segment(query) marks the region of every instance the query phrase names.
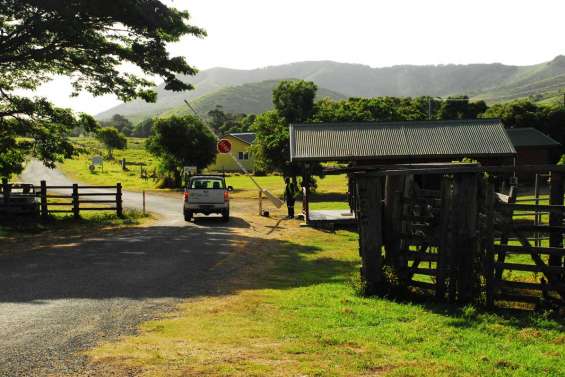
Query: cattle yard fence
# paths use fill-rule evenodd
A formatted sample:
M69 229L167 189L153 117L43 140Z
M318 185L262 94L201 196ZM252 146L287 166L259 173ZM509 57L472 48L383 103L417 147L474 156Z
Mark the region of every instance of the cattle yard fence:
M123 199L122 186L120 182L113 186L91 186L74 184L70 186L48 186L46 181L41 181L40 186L36 188L29 184L23 192L13 192L14 188L22 186L3 179L1 190L2 197L0 201L0 214L19 214L32 212L46 219L50 214L63 213L72 214L75 218L79 218L82 211L115 211L118 217L123 217Z

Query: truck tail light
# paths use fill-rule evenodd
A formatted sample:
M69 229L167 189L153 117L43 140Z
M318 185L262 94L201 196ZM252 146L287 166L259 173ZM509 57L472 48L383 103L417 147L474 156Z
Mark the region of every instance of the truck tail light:
M189 198L189 193L190 192L186 191L184 193L184 201L187 202Z
M224 191L224 200L225 202L229 201L229 193L228 191Z

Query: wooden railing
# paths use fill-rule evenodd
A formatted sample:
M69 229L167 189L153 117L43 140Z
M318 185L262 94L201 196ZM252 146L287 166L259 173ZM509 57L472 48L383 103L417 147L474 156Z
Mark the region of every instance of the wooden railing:
M3 197L0 201L0 213L9 214L20 213L19 208L28 208L24 212L33 212L28 209L33 208L35 202L37 207L35 212L45 218L54 213L66 213L73 214L74 218L79 218L82 211L115 211L118 217L123 217L123 203L122 186L120 182L113 186L80 186L76 183L71 186L48 186L46 182L42 180L38 191L34 186L33 191L25 193L19 193L12 195L12 189L16 186L3 179L1 192ZM27 199L29 203L23 203Z

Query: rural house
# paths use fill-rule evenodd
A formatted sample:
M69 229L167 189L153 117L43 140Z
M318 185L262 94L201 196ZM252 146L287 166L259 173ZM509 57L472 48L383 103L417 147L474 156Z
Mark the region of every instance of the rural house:
M255 140L255 133L231 133L222 137L222 139L228 139L232 146L231 154L248 170L253 171L254 169L254 157L250 150ZM217 153L216 159L214 163L208 167L208 171L216 171L237 172L241 170L238 166L228 154Z

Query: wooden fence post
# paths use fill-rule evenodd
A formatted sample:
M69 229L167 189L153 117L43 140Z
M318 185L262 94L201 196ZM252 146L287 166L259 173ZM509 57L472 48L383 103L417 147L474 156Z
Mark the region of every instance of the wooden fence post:
M79 219L80 217L80 206L78 188L78 184L73 184L72 189L72 194L73 214L75 219Z
M146 192L144 189L142 192L142 202L143 214L145 217L146 213Z
M455 216L454 227L455 245L451 251L450 266L450 300L465 303L470 301L476 293L474 290L474 266L479 253L477 227L478 203L478 175L473 173L455 174L455 189L454 206Z
M363 279L367 286L368 293L377 293L383 282L383 259L381 249L383 244L382 237L382 188L381 179L377 178L360 177L356 179L356 186L359 235L359 250L362 261L361 274Z
M516 191L515 186L511 186L509 193L508 204L512 204L516 203L517 195ZM511 223L513 222L513 217L514 211L511 209L505 209L503 212L504 217ZM499 251L497 254L497 258L496 263L505 263L506 253L505 251ZM500 240L500 245L507 245L509 240L508 239L508 232L505 230L503 234L501 235ZM495 277L497 281L502 279L503 268L495 268Z
M437 267L436 294L436 299L441 300L445 299L446 289L446 280L449 269L449 259L451 244L450 245L451 239L450 235L451 227L452 196L452 178L448 176L443 176L441 182L441 199L440 220L439 251Z
M550 193L550 205L558 205L562 206L564 201L563 194L564 196L562 174L558 172L551 172ZM561 230L553 230L550 233L549 247L563 248L563 238ZM563 215L561 211L551 211L549 217L549 226L562 227ZM549 266L555 266L559 267L562 266L562 257L557 255L550 255L548 262Z
M386 264L394 267L397 272L405 270L407 266L400 257L401 251L401 239L400 235L401 231L402 213L402 195L404 188L405 177L401 176L387 176L385 182L384 215L383 233L385 250L385 258Z
M485 207L486 221L485 226L486 230L485 239L485 254L484 271L486 283L486 303L489 308L494 306L495 281L494 266L495 261L494 246L494 216L495 194L495 186L492 178L489 178L485 186Z
M48 212L47 193L47 189L46 182L47 181L43 180L40 183L40 207L41 217L45 220L48 216Z
M10 189L7 178L2 178L2 186L3 200L4 204L8 205L10 193Z
M117 216L120 218L124 217L123 216L123 208L122 189L122 185L121 183L117 183L116 190L116 208Z

